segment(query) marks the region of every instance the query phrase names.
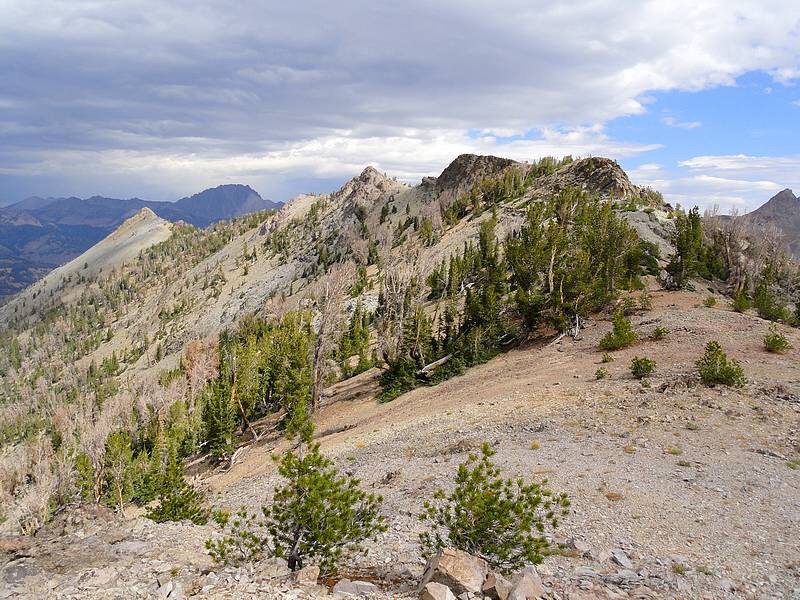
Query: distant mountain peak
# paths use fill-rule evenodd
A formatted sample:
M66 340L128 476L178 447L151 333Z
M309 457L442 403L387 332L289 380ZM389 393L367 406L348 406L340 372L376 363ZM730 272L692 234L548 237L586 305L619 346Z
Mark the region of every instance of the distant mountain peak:
M771 224L781 230L788 246L794 256L800 256L800 200L791 189L786 188L775 195L760 207L744 216L747 220L759 225Z
M750 214L757 218L761 217L765 218L774 217L788 216L800 210L800 200L795 195L791 189L786 188L773 196L765 203Z

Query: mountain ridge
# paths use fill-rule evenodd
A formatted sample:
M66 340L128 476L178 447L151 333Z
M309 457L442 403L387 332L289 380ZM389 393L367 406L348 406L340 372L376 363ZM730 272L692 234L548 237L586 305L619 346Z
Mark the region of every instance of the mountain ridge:
M230 219L244 214L277 208L280 204L264 199L251 187L241 184L224 184L172 202L149 201L138 198L118 199L95 195L84 199L72 196L63 198L48 198L32 197L0 209L0 237L4 251L0 249L0 300L16 293L54 268L67 262L91 247L143 208L147 207L159 216L171 222L184 221L197 227L206 227L216 221Z

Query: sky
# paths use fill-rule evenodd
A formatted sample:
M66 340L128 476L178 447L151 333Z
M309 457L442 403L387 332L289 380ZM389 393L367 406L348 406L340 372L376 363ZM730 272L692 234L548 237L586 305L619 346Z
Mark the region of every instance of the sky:
M439 173L457 155L468 151L530 161L545 155L609 156L619 161L635 183L658 188L669 202L747 212L788 186L800 194L800 3L795 0L601 0L561 2L530 0L408 0L397 3L307 0L303 2L254 1L0 0L0 205L32 196L104 196L173 200L222 183L247 183L270 199L285 200L298 193L331 191L369 164L408 183Z

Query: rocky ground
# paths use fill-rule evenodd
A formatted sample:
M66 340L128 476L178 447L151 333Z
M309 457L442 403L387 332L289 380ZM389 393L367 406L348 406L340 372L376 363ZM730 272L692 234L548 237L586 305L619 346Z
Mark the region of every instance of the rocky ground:
M374 583L372 597L413 598L424 567L417 544L421 502L450 481L457 465L485 439L495 445L497 462L515 477L548 478L551 488L570 494L573 511L555 534L571 550L537 567L550 598L800 598L800 444L800 352L795 349L781 356L764 352L762 342L768 324L754 316L734 313L722 301L711 309L701 305L706 293L655 293L654 309L631 319L643 338L635 347L613 353L614 362L602 365L596 343L611 326L604 319L591 322L578 339L514 350L434 388L421 388L383 405L374 402L375 375L368 373L332 388L316 423L323 449L341 468L360 477L365 486L384 495L389 530L370 546L369 556L350 561L340 576ZM177 523L158 525L134 514L123 520L104 511L73 510L62 513L33 539L3 539L0 597L61 598L305 598L326 594L336 581L297 583L280 575L281 567L270 560L242 569L222 569L213 564L202 547L214 528ZM244 450L230 470L205 474L201 482L217 506L261 505L277 481L270 455L281 443L272 438ZM743 364L750 382L741 390L705 387L696 379L694 364L711 338ZM627 370L634 354L657 360L657 371L644 386ZM656 342L647 337L657 325L671 330L665 339ZM795 348L800 347L798 330L784 329ZM595 371L602 366L609 370L609 378L595 381Z

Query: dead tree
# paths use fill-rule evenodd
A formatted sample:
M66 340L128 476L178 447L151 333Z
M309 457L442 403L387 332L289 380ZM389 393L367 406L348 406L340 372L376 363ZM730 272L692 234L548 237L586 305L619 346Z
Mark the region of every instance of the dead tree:
M311 289L310 298L314 304L316 314L314 320L316 336L312 353L313 373L312 398L310 408L312 412L318 408L325 377L327 373L327 356L338 338L342 324L342 317L344 302L354 281L354 269L352 263L335 264Z

